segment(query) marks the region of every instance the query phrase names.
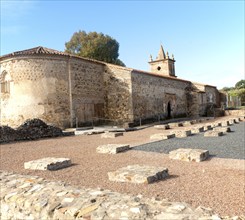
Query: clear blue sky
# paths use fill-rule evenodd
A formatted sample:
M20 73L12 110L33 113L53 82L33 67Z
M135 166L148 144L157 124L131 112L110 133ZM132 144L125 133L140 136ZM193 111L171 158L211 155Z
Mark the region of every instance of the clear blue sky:
M1 55L38 46L42 46L63 51L65 47L65 42L69 41L73 33L80 30L101 32L115 38L120 44L120 58L128 67L148 71L149 69L148 63L150 54L156 57L161 44L170 54L174 54L176 61L176 75L180 78L208 84L215 85L219 88L234 86L236 82L244 78L244 0L238 1L149 1L66 1L52 1L48 0L32 1L21 0L17 1L7 0L1 0Z

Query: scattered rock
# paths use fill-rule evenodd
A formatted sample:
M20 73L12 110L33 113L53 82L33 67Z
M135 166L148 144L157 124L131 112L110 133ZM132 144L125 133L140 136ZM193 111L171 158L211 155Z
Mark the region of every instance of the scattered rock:
M34 140L42 138L51 137L56 137L63 136L63 133L61 129L57 127L55 127L51 125L47 125L46 123L39 119L32 119L26 121L16 129L11 128L7 126L0 126L0 143L16 141L25 140Z

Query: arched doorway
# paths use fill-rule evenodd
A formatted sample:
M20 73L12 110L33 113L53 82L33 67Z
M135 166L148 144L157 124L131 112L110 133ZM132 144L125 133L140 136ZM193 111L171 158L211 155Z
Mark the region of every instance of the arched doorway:
M171 118L171 102L169 100L167 107L167 117L170 118Z

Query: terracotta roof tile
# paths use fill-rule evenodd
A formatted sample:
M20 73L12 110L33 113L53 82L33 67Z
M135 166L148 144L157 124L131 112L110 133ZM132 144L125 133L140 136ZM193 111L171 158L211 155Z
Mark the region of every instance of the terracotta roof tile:
M191 81L182 79L180 78L175 77L171 76L161 75L153 72L149 72L140 70L133 69L133 72L137 73L141 73L144 74L158 77L163 78L174 80L181 81L189 83L191 83Z
M89 58L79 57L81 56L71 54L48 48L40 46L26 50L18 51L12 53L1 56L0 59L13 57L17 56L34 55L41 55L39 54L48 55L57 55L69 57L72 57L80 59L97 63L101 64L105 64L105 62L100 61L91 59Z
M25 50L19 51L14 52L6 55L2 56L2 58L4 57L8 57L22 55L27 55L44 54L52 54L59 55L70 56L68 55L70 54L59 51L47 48L40 46L37 47Z

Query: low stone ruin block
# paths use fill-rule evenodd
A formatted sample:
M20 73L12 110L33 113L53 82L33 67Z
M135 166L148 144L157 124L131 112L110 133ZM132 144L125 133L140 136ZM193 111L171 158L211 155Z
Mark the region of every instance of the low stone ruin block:
M167 124L163 124L165 125L155 125L154 128L161 130L165 130L170 129L170 126Z
M176 137L175 136L175 134L169 134L157 133L159 134L154 134L150 136L150 139L153 140L164 140L172 138Z
M63 136L74 136L75 135L75 131L61 131L63 132Z
M125 144L109 144L105 145L101 145L96 148L96 152L98 153L111 154L116 154L121 152L126 151L130 149L129 145Z
M194 124L196 122L192 121L185 121L184 123L183 121L183 126L190 126Z
M215 122L213 123L215 128L216 127L223 125L222 124L221 122Z
M243 121L244 119L244 117L239 117L239 119L238 117L239 121Z
M239 123L239 118L235 118L233 119L234 123Z
M215 122L211 123L210 122L211 128L217 127L217 123Z
M104 130L94 130L90 131L86 131L82 133L85 135L93 135L100 134L104 133ZM75 131L78 132L80 131Z
M196 119L192 121L195 123L200 123L204 120L200 119Z
M44 158L27 162L24 163L24 167L25 169L38 170L56 170L64 168L71 166L71 160L68 158L62 158L46 157L48 158Z
M139 183L143 183L147 184L152 183L156 181L165 179L168 175L168 169L163 167L157 167L141 165L129 165L129 166L121 168L113 172L108 172L108 176L110 181L122 182Z
M183 123L179 122L174 122L172 123L168 123L169 127L171 128L178 127L182 127L183 125Z
M217 127L212 130L214 131L227 132L231 132L231 128L227 126L228 127Z
M225 127L230 125L229 121L223 121L220 123L222 124L220 125Z
M204 124L204 131L212 130L212 126L210 124L206 124L205 126Z
M223 134L223 132L219 131L215 131L211 130L213 131L206 131L204 134L205 137L216 137L224 135Z
M208 150L196 149L187 149L182 148L169 152L169 157L172 159L180 160L190 162L188 161L200 162L206 160L209 156L209 152Z
M172 134L175 134L175 137L181 138L186 137L191 135L191 130L177 130L169 132Z
M102 134L101 137L102 138L115 138L119 136L123 136L123 132L106 132Z
M233 125L234 123L234 119L231 119L227 122L229 122L229 125Z
M191 128L191 133L196 134L202 132L204 132L204 126L196 126Z

